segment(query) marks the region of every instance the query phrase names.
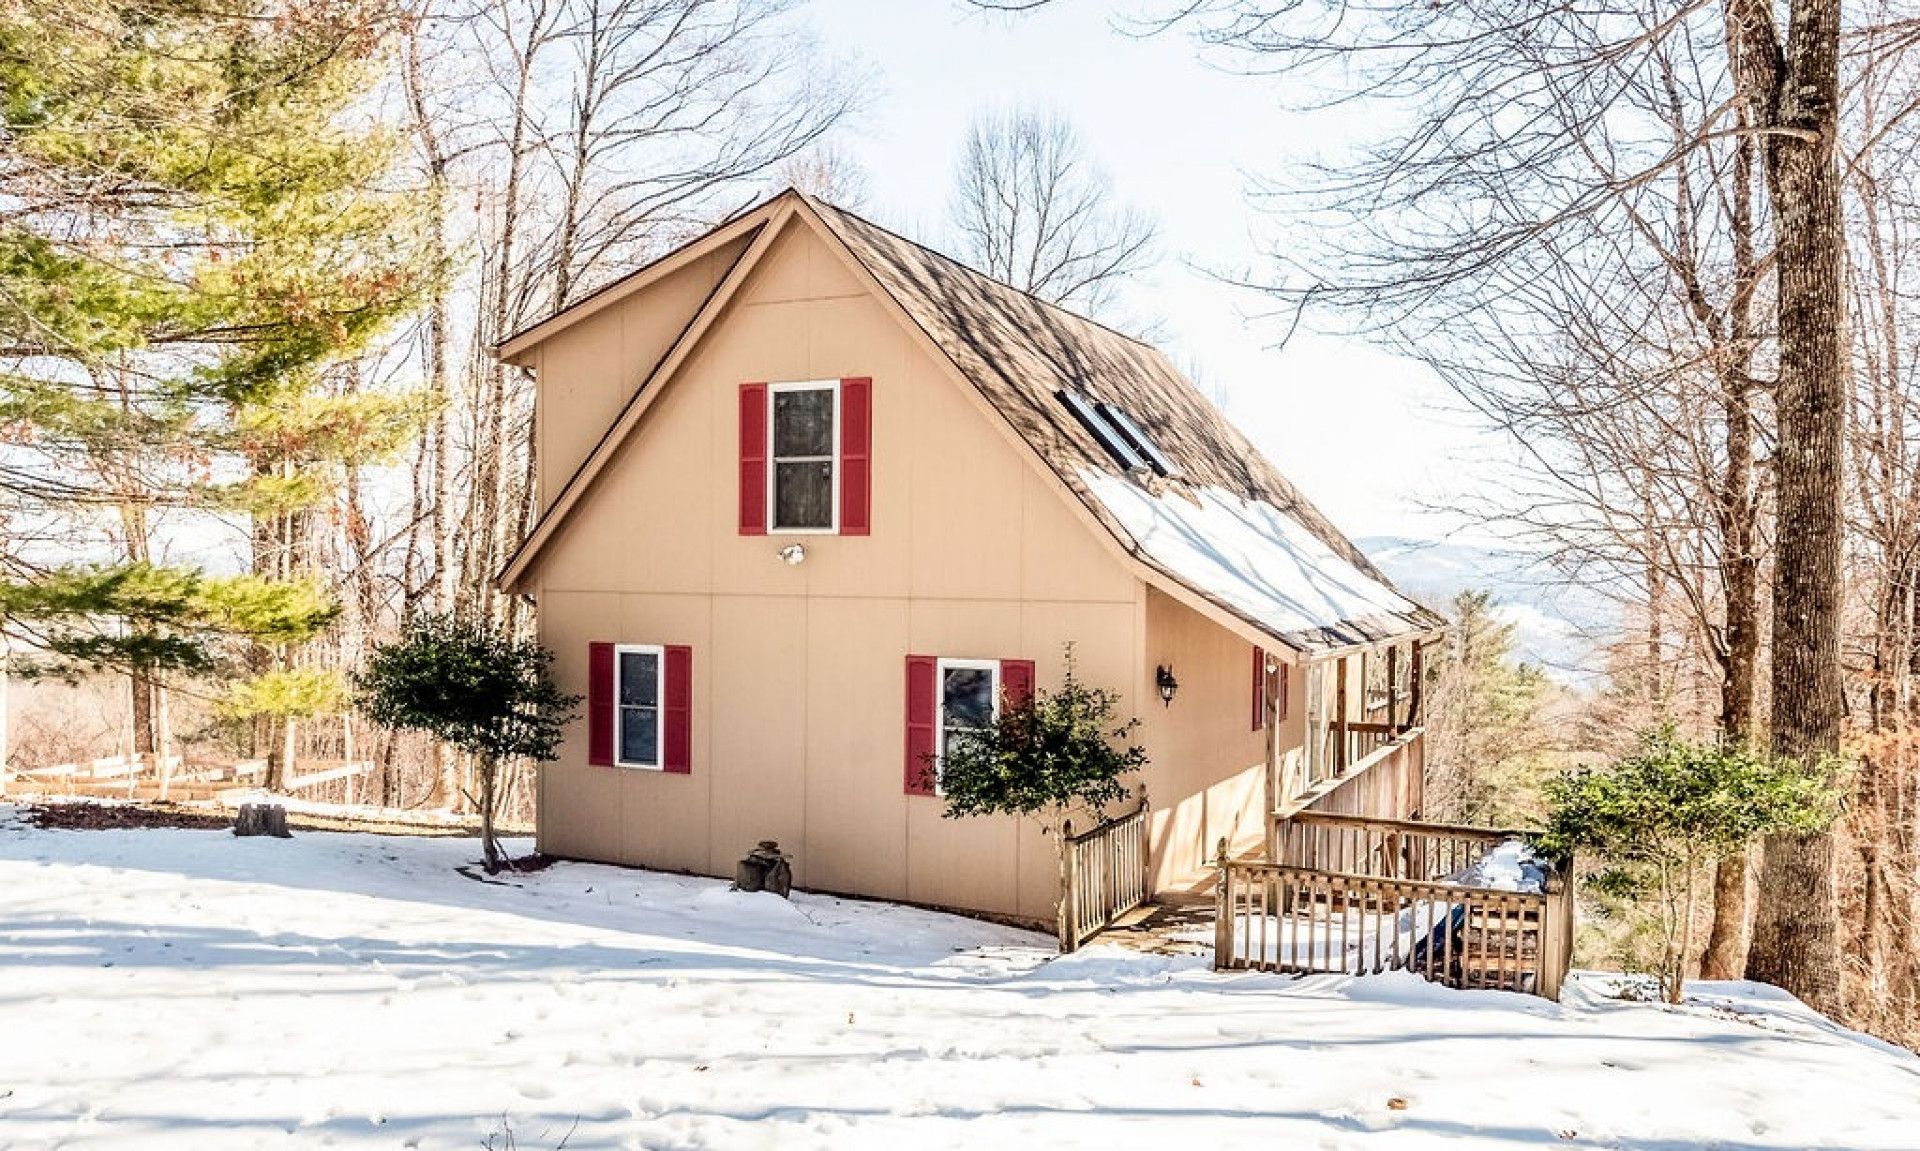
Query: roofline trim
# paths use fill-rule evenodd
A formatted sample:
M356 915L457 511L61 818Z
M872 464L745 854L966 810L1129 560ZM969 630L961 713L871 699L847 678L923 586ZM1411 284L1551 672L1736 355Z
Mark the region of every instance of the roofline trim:
M765 211L787 193L782 193L729 219L698 238L668 252L637 269L599 288L560 310L504 338L493 346L496 357L505 362L516 362L528 351L561 332L736 240L764 222Z
M530 567L625 441L629 433L734 298L742 284L797 213L792 204L774 207L748 246L638 388L496 578L496 584L507 592L514 592Z

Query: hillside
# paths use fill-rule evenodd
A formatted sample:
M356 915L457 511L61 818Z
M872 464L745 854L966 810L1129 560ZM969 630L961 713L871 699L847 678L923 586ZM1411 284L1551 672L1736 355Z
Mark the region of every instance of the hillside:
M1907 1148L1920 1106L1920 1059L1829 1024L1782 995L1749 985L1705 985L1682 1010L1608 999L1609 979L1579 976L1564 1005L1508 994L1447 992L1411 979L1219 977L1201 964L1099 947L1057 960L1043 936L880 903L735 894L716 881L569 863L491 884L455 871L474 855L471 841L307 832L290 841L238 840L219 830L42 831L0 809L0 950L10 1042L0 1048L0 1146L189 1149L321 1145L352 1148L1143 1146L1725 1148Z
M1461 591L1480 590L1492 593L1497 616L1515 626L1515 654L1518 659L1539 665L1560 682L1576 685L1590 681L1599 674L1599 649L1619 627L1619 606L1589 586L1572 584L1557 576L1541 558L1520 550L1480 543L1377 536L1355 540L1374 562L1405 591L1440 611Z

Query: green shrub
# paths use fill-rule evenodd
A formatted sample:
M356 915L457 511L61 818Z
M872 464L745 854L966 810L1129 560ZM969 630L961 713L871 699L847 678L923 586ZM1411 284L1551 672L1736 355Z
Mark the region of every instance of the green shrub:
M477 757L479 795L472 797L481 814L483 851L488 872L498 871L502 857L494 829L500 765L515 758L554 760L566 725L581 697L563 694L548 676L552 654L535 642L519 640L487 622L428 614L415 620L398 641L375 648L365 672L355 678L359 706L371 719L388 727L420 730Z
M1651 915L1658 924L1660 951L1656 974L1668 1002L1681 1001L1699 888L1708 867L1720 858L1745 851L1763 835L1819 831L1837 815L1840 792L1834 783L1835 765L1824 764L1814 769L1730 742L1689 743L1669 727L1644 735L1639 751L1602 770L1579 769L1548 782L1549 822L1537 845L1542 851L1565 858L1577 852L1594 856L1602 866L1588 881L1591 889L1616 905Z
M1094 818L1130 794L1122 778L1137 771L1148 761L1144 749L1128 742L1139 720L1116 720L1118 694L1087 685L1077 677L1072 644L1067 645L1064 678L1057 691L1037 687L1026 701L1004 700L998 716L990 725L949 743L938 771L947 818L1002 814L1036 817L1053 831L1072 813L1079 810Z

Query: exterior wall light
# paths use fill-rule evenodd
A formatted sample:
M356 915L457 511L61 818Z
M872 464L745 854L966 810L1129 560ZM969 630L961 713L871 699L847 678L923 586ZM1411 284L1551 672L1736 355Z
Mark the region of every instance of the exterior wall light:
M1156 685L1164 706L1170 706L1179 685L1169 665L1159 665L1156 670Z
M777 553L780 559L790 566L796 566L802 563L806 557L806 551L803 545L799 543L794 543L786 546Z

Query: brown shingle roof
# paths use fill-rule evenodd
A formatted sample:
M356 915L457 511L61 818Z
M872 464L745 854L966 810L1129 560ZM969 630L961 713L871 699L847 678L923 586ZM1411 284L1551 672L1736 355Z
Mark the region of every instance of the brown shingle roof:
M1124 407L1176 466L1179 479L1153 481L1156 488L1209 487L1270 505L1298 523L1340 558L1389 589L1393 586L1368 558L1290 483L1155 347L1006 285L851 213L808 198L808 204L916 323L1118 539L1138 544L1081 477L1086 469L1124 477L1125 471L1056 397L1065 388ZM1433 629L1440 621L1432 612L1409 602L1410 611L1335 621L1282 636L1293 646L1307 650L1353 644ZM1135 554L1157 567L1165 567L1136 545Z
M787 219L810 219L837 241L997 412L1120 545L1159 577L1263 635L1306 653L1436 630L1441 618L1405 597L1152 346L998 282L864 219L791 190L737 216L679 252L701 251L732 231L774 223L754 241L562 490L500 577L507 587L518 581L574 508L669 376ZM1178 479L1131 478L1057 398L1064 388L1122 406L1173 463ZM643 271L536 325L501 349L516 355L646 281Z

